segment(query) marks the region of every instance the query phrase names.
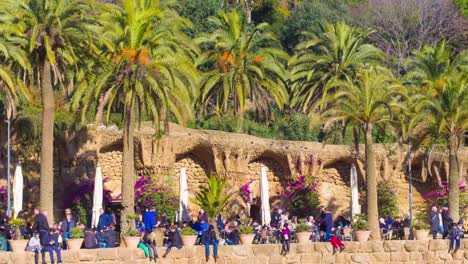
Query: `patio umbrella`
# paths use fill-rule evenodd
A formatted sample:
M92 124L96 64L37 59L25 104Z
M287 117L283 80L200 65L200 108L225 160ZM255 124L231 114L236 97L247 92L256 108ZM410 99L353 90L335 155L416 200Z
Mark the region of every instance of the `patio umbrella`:
M269 188L267 176L267 167L263 166L261 166L260 186L261 202L261 215L262 225L266 225L270 224L271 218L270 212L269 195Z
M187 220L188 208L188 200L189 196L187 183L187 179L186 168L182 167L180 171L179 186L179 207L178 214L179 212L178 219L179 221L183 221Z
M359 203L358 185L357 174L355 164L351 164L350 177L350 181L351 201L351 214L352 218L355 214L357 214L361 213L361 209Z
M97 227L99 219L100 214L99 210L104 207L103 206L103 183L102 170L99 164L96 168L94 183L93 201L92 216L91 227Z
M16 167L14 176L13 195L13 201L14 217L16 218L19 212L23 210L23 178L21 164L20 162Z

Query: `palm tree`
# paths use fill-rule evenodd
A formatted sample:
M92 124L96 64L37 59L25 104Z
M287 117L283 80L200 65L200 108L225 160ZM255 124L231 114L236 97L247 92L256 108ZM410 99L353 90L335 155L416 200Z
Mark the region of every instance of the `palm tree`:
M92 34L88 26L94 21L91 11L90 1L83 0L79 1L69 0L5 0L0 3L0 9L4 13L15 17L15 21L22 29L22 33L26 36L28 43L24 46L31 68L31 72L24 80L27 86L40 88L42 103L41 170L40 195L40 207L52 213L49 221L53 221L53 159L54 125L55 103L54 88L62 86L64 79L64 72L67 67L73 67L76 62L76 54L92 49L89 40L93 40L96 34Z
M370 67L372 68L359 71L356 75L357 78L355 82L343 81L337 81L329 84L329 89L335 89L334 94L327 94L328 100L327 104L328 108L323 112L324 124L325 130L335 123L345 123L352 124L359 127L364 134L365 138L365 168L367 187L367 200L368 220L372 233L373 239L378 239L380 235L378 217L377 190L377 170L375 160L375 155L373 143L372 132L376 127L391 122L391 114L398 106L397 99L404 95L404 89L392 75L388 70L380 68Z
M134 131L137 114L150 116L158 124L160 120L167 125L170 114L181 123L186 122L192 111L193 99L197 96L196 87L198 78L192 55L196 54L196 50L190 49L181 31L183 19L177 17L168 1L149 0L145 1L121 0L121 8L110 4L105 4L101 7L108 10L101 17L100 35L102 39L103 54L107 59L100 71L95 85L89 86L82 86L76 90L74 103L85 106L89 103L88 99L96 101L103 95L107 95L107 119L111 111L112 106L123 108L123 138L122 203L124 215L134 215L135 162L134 153ZM85 101L79 102L83 97Z
M216 217L223 211L228 204L231 197L232 197L233 193L226 193L226 182L225 178L216 176L217 175L206 176L207 183L198 187L201 189L194 194L195 198L193 200L194 203L199 206L205 211L208 216L211 223L215 225L215 230L218 231Z
M414 58L410 62L410 70L405 77L408 81L421 88L420 91L424 98L422 103L418 108L419 115L417 115L420 121L416 128L421 135L432 135L436 137L442 136L447 139L449 154L449 197L450 215L454 221L458 221L459 217L459 182L460 178L458 164L458 153L459 147L468 131L468 102L467 79L466 73L468 70L468 54L465 50L458 54L449 49L443 41L439 46L433 47L424 47L420 52L416 53Z
M269 29L269 25L265 23L260 24L251 29L241 15L236 10L229 13L221 12L218 17L211 19L217 29L208 36L202 36L198 40L201 46L209 47L202 62L200 67L204 72L201 84L201 94L200 101L203 108L214 106L216 112L226 112L232 103L234 113L242 118L247 101L251 101L256 111L268 114L271 106L275 104L280 108L288 101L288 96L285 82L286 74L284 66L288 55L279 48L277 40Z
M338 22L334 24L327 23L321 26L321 33L317 34L304 33L307 40L301 43L296 47L297 53L290 61L291 75L290 80L292 84L292 89L293 95L291 101L292 105L301 107L302 111L309 113L314 112L319 105L318 103L323 97L324 91L329 83L337 80L350 81L354 79L358 71L369 64L374 64L384 58L384 53L373 45L367 43L367 39L372 31L349 26L343 22Z
M440 136L446 138L448 143L449 159L449 170L448 174L449 186L449 198L450 216L456 223L460 218L459 187L460 182L458 152L468 132L468 77L465 72L461 71L456 72L441 79L437 85L432 85L431 89L425 92L425 97L422 105L419 109L419 118L421 121L417 127L418 131L423 131L429 134Z

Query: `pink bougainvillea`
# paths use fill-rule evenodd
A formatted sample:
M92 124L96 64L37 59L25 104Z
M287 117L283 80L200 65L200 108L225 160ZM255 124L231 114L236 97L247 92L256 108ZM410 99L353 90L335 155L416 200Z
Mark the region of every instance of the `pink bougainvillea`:
M165 213L168 219L172 219L175 215L175 213L179 206L179 200L172 190L172 189L165 185L158 184L151 176L141 175L137 180L135 184L135 202L140 209L154 207L160 214Z
M251 178L250 180L245 183L245 184L240 187L240 191L243 198L245 202L251 204L253 199L252 195L252 191L250 187L250 186L253 182L253 180Z

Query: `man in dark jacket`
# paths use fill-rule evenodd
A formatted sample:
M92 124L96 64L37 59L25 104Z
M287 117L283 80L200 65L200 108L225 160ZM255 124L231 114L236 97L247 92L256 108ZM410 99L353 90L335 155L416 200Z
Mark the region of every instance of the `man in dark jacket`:
M226 243L226 244L231 245L239 245L240 241L240 237L239 232L237 228L238 227L235 227L231 226L229 232L227 236Z
M182 248L182 242L181 237L177 228L174 224L170 228L170 230L167 241L167 249L163 256L163 258L167 257L173 247L175 247L179 249Z
M437 206L433 206L430 214L430 218L429 220L434 241L436 239L439 231L440 225L439 214Z
M97 229L97 231L100 232L104 230L111 225L112 221L112 219L110 215L105 212L103 208L100 209L100 214Z
M43 240L47 235L49 228L47 217L42 213L40 211L38 208L35 208L34 211L34 218L33 231L35 231L39 233L39 235L41 243L42 243Z
M58 234L54 232L56 231L53 229L49 229L49 231L44 237L44 242L41 238L41 243L43 246L42 255L43 263L45 259L45 252L49 252L51 261L51 263L55 263L54 258L54 252L56 252L57 256L58 264L62 263L61 255L61 251L59 245L58 238Z
M442 208L442 213L441 213L443 225L444 230L443 235L443 239L446 239L448 236L453 222L454 221L450 218L448 205L444 205Z
M324 210L323 212L323 216L320 222L321 228L326 231L325 232L324 240L325 242L329 242L331 236L333 224L333 218L331 212L327 210Z
M202 235L202 244L205 245L205 254L207 263L209 261L210 253L210 245L214 246L213 247L213 254L215 262L217 261L218 257L218 241L215 230L213 225L209 225L209 226L208 230L204 231Z
M271 227L273 227L277 228L281 218L281 216L278 211L279 210L275 208L272 213L271 216L271 224L270 222Z

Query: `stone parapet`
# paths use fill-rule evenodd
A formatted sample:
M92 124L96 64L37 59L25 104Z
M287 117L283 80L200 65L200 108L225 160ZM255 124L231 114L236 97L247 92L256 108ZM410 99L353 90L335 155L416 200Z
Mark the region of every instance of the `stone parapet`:
M280 256L281 245L220 246L218 264L257 264L328 263L419 263L468 263L468 240L462 241L461 249L454 253L448 253L449 240L431 240L429 241L371 241L363 243L355 242L345 242L347 248L341 252L334 253L330 243L291 244L291 250L289 256ZM142 263L150 263L144 255L143 251L139 249L113 248L114 249L76 250L68 250L62 251L63 261L68 264L81 263L95 263L99 264L110 263L119 264ZM164 264L197 264L206 263L203 246L185 247L179 250L173 249L166 259L158 259L157 263ZM34 254L26 252L18 253L0 253L0 264L34 263ZM164 248L157 248L160 255L164 252ZM212 258L207 263L214 263Z

